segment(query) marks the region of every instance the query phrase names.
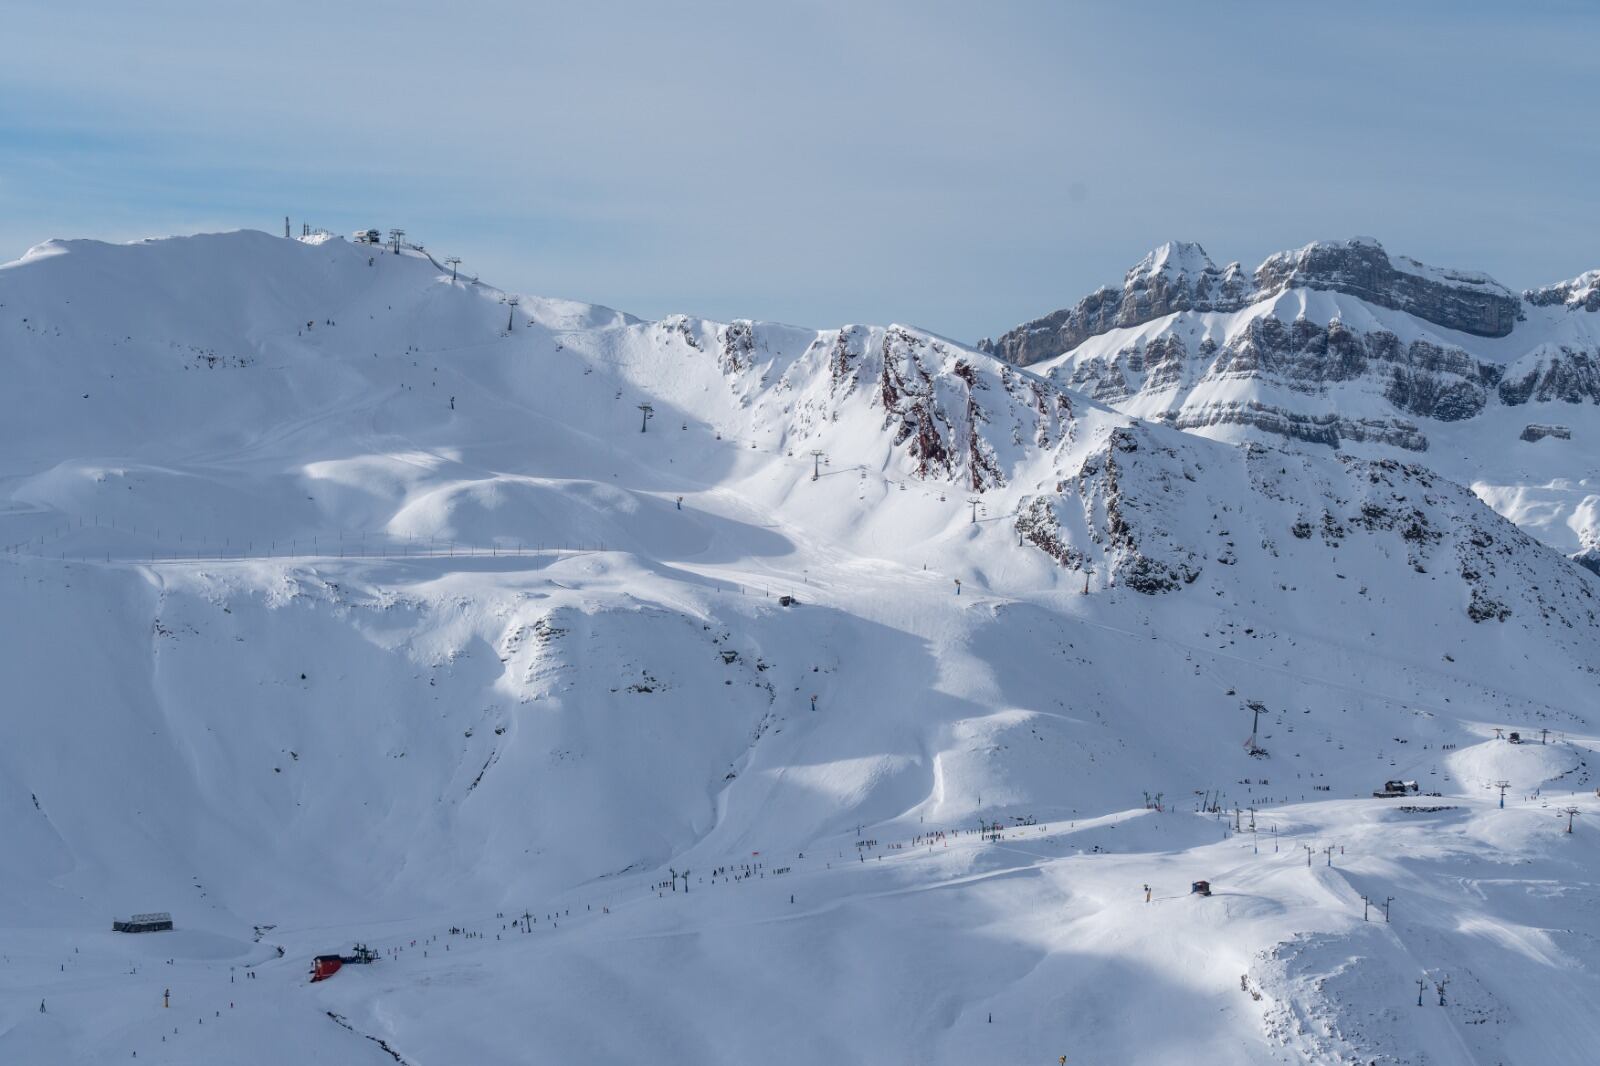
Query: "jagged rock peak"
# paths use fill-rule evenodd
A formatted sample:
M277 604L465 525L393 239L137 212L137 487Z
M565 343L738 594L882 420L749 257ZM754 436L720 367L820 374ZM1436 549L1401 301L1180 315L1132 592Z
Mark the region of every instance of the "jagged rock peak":
M1071 308L1060 309L981 344L981 349L1023 366L1067 352L1089 338L1113 329L1137 326L1179 311L1230 312L1298 287L1347 293L1376 305L1405 312L1437 325L1478 336L1505 337L1523 315L1521 298L1483 273L1433 267L1402 255L1391 258L1379 242L1366 236L1339 241L1318 241L1270 256L1248 277L1237 262L1218 269L1199 243L1167 242L1145 256L1126 273L1122 288L1101 287ZM1543 302L1590 301L1600 307L1600 286L1578 280L1540 291Z
M1483 273L1435 268L1403 256L1391 260L1381 244L1373 238L1359 237L1343 241L1319 241L1268 257L1255 271L1256 299L1270 297L1287 289L1300 287L1348 293L1378 305L1405 312L1438 325L1475 335L1497 337L1507 335L1522 314L1518 296Z
M1538 306L1563 305L1570 309L1592 312L1600 311L1600 270L1591 270L1569 280L1535 289L1525 290L1523 296L1528 303Z
M1126 277L1130 283L1136 279L1160 273L1191 276L1211 272L1216 272L1216 268L1202 246L1194 242L1169 241L1152 250L1128 271Z
M1237 261L1219 270L1199 244L1191 242L1167 242L1148 253L1126 272L1121 289L1105 285L1069 309L1063 309L1008 332L996 341L980 341L979 349L1023 366L1070 349L1090 337L1114 328L1135 326L1178 311L1233 311L1248 304L1252 287Z

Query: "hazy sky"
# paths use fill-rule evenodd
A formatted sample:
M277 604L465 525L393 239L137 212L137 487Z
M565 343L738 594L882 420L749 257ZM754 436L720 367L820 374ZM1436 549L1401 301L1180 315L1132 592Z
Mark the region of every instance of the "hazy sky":
M5 0L0 26L0 260L55 235L114 238L245 227L281 232L283 215L339 231L396 226L503 288L591 300L652 317L678 310L715 318L752 317L815 325L904 321L970 341L1075 300L1167 238L1199 240L1220 265L1321 238L1368 234L1425 262L1485 270L1516 289L1600 266L1600 4L1308 4L984 2L479 2L475 0L139 1Z

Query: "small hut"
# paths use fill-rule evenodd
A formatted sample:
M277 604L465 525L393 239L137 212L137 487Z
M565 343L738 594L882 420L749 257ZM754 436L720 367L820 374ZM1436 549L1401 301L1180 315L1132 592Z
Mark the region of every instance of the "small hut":
M321 955L314 957L310 981L313 983L324 980L332 976L340 969L343 960L340 955Z
M153 912L141 914L134 914L128 920L113 919L113 931L128 933L138 933L171 930L173 926L173 920L169 912Z

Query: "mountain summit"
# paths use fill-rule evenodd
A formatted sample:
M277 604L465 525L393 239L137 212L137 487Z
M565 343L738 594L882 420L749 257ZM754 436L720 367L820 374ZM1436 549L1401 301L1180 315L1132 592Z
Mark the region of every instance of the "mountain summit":
M1342 241L1320 241L1267 257L1247 279L1236 261L1219 271L1198 243L1167 242L1145 256L1127 272L1121 289L1102 287L1073 306L1025 323L980 346L1018 365L1028 365L1069 352L1087 339L1113 329L1137 326L1179 311L1231 312L1296 288L1345 293L1386 308L1404 311L1435 325L1483 337L1505 337L1522 316L1519 298L1484 274L1433 268L1407 257L1391 258L1375 239L1360 237Z

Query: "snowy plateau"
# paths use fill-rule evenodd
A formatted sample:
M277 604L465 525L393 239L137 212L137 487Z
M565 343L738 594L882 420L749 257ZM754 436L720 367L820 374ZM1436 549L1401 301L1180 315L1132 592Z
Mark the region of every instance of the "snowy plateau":
M412 248L239 232L116 244L53 240L0 269L0 1064L510 1064L514 1063L1181 1064L1575 1064L1600 1062L1600 710L1600 487L1600 273L1518 296L1481 275L1423 267L1365 239L1309 245L1246 272L1170 244L1082 303L975 348L903 325L805 329L753 321L643 320L598 306L499 292ZM310 982L315 955L355 956L359 944L377 956ZM172 930L116 933L112 920L170 911Z

